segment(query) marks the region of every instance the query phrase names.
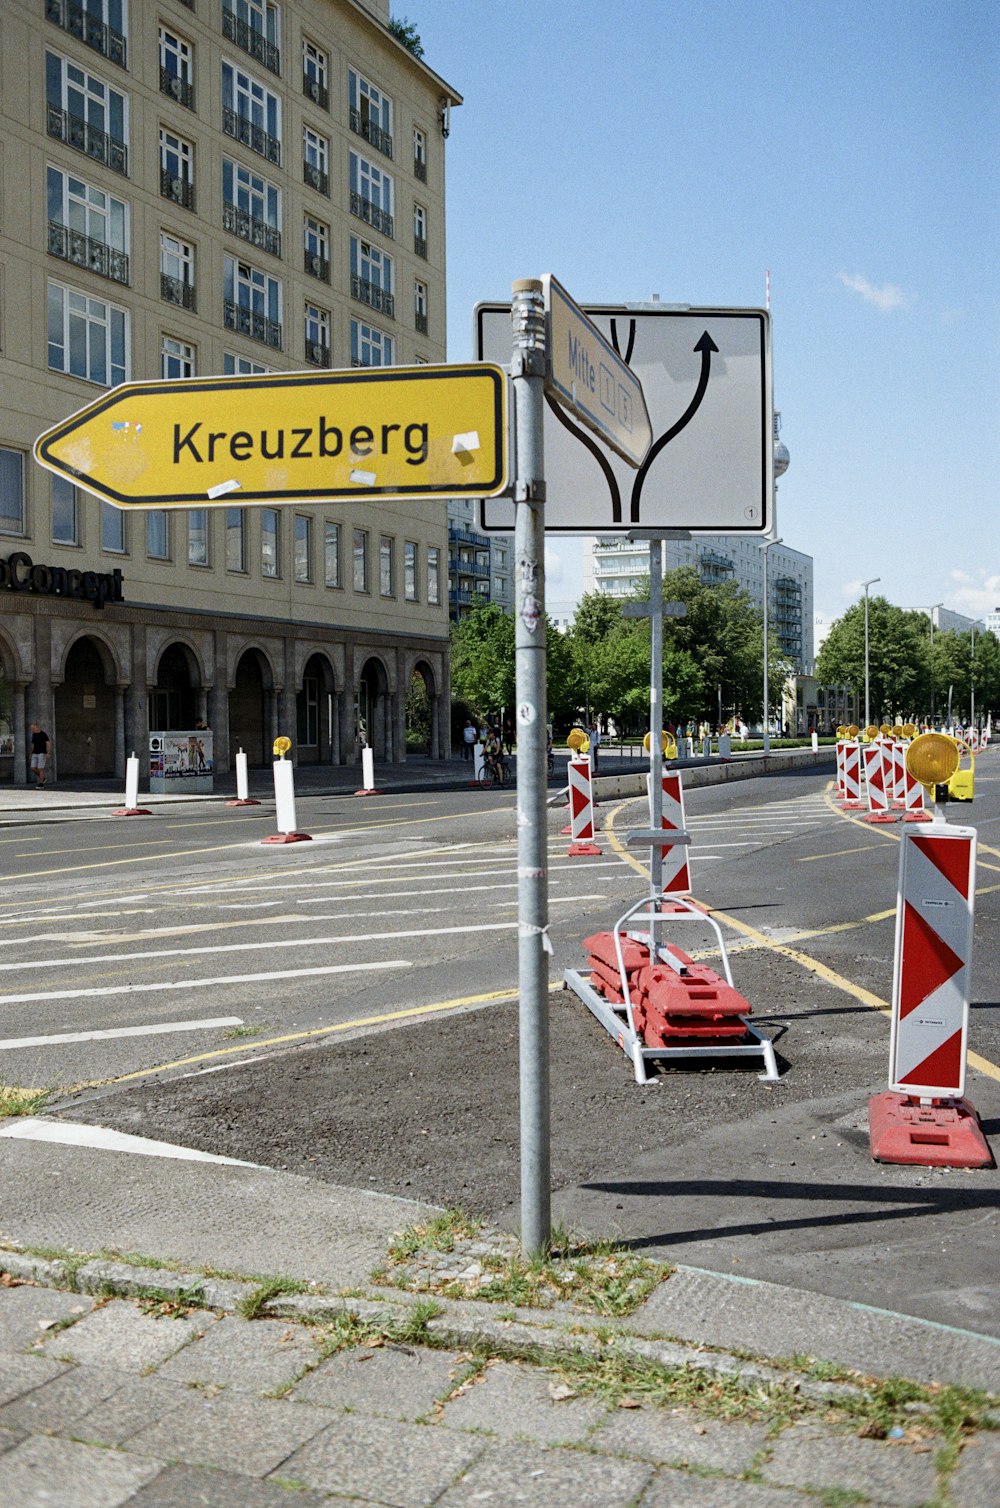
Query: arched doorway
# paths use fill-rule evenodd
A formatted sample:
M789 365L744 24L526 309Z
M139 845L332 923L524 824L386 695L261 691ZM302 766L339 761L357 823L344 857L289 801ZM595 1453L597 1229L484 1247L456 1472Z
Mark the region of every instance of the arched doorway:
M435 753L434 723L436 703L433 673L426 662L418 661L412 671L406 697L405 718L406 745L408 753L431 756Z
M54 737L56 766L61 777L101 777L115 775L115 692L108 679L113 673L106 651L91 637L81 637L71 647L66 658L63 682L54 689L55 728Z
M197 667L189 650L183 644L175 643L168 646L161 655L158 667L156 684L149 689L148 724L151 730L193 729L198 719Z
M373 657L365 662L358 682L356 712L356 723L359 752L363 746L371 747L377 761L393 758L389 690L386 670L381 661Z
M243 653L237 665L234 685L229 695L229 723L232 764L235 768L235 754L242 748L247 755L249 765L258 767L267 764L270 753L268 706L268 694L271 688L270 670L264 658L258 650L250 649Z
M311 656L304 667L301 686L296 695L296 735L297 757L300 764L331 763L335 741L336 714L334 677L330 663L324 655L317 653Z

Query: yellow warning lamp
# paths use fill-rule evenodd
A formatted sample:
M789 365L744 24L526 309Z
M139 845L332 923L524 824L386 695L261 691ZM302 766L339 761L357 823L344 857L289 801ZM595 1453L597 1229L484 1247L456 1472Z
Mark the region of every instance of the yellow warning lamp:
M911 722L902 724L901 731L902 736L907 739L913 739L917 733L917 729L915 724Z
M292 746L292 741L286 736L280 736L274 740L272 753L277 757L283 759L290 750Z
M590 748L590 738L582 728L572 728L567 736L567 745L574 753L587 753Z
M847 739L855 739L860 731L857 725L852 724L847 726L845 731Z
M864 737L867 742L872 742L879 736L879 729L876 725L868 724L864 731Z
M892 737L892 726L886 723L880 724L879 732L884 737Z
M908 772L923 785L929 795L935 796L938 786L947 785L958 769L960 761L960 750L955 740L944 734L933 732L917 736L906 750L905 762Z
M669 758L675 758L677 753L677 746L673 737L665 730L661 730L661 752ZM646 753L651 752L651 737L649 731L643 737L643 748Z
M894 739L901 739L904 735L904 729L901 723L898 722L893 725L892 732Z
M845 725L838 725L836 731L836 736L838 740L843 740L846 735L846 729Z

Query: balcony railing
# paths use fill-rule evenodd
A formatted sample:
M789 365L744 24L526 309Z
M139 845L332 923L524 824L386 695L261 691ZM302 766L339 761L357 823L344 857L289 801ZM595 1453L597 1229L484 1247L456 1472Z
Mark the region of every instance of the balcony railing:
M324 195L329 195L329 177L328 173L309 161L303 160L303 179L306 184Z
M329 107L329 96L327 86L304 72L303 77L303 94L326 111Z
M161 66L159 70L159 86L160 92L187 108L194 110L194 88L191 82L183 79Z
M174 175L167 169L161 167L160 180L160 191L161 197L167 198L187 209L194 210L195 206L194 182L186 178Z
M129 281L129 259L127 254L102 241L96 240L57 221L48 220L48 250L50 254L72 263L77 266L86 268L106 278L127 285Z
M49 104L47 108L47 134L80 151L92 159L103 163L112 170L127 177L128 171L128 150L126 144L107 133L92 126L83 118L72 114L58 106Z
M330 363L330 348L327 344L310 342L307 339L305 350L306 359L311 364L326 368Z
M368 224L392 240L394 236L394 224L392 215L372 203L372 201L356 192L352 191L350 198L350 212Z
M460 525L449 523L448 528L449 541L460 541L473 544L481 549L490 550L490 538L469 530Z
M276 75L280 75L280 50L260 32L253 28L235 14L227 5L223 3L222 12L222 27L223 35Z
M427 336L428 332L428 315L417 310L414 317L415 321L415 328L417 332Z
M351 130L362 137L379 152L391 159L393 155L393 139L390 133L385 131L369 118L363 118L360 111L352 107L349 112L349 121Z
M223 106L223 132L235 139L276 166L280 165L280 142L251 121L230 108Z
M278 229L252 215L247 211L229 201L223 201L223 229L278 258L281 254L281 234Z
M160 281L161 299L168 302L193 311L195 307L195 292L193 284L165 273L161 272Z
M351 293L354 298L390 318L394 318L394 295L365 278L352 274L351 281Z
M224 303L224 324L226 328L276 349L281 349L282 333L281 325L250 309L227 300Z
M304 253L304 268L306 273L323 281L329 283L330 279L330 263L328 258L320 253L307 250Z
M428 255L428 244L426 239L415 235L414 238L414 250L415 254L426 260Z
M45 13L48 20L59 26L97 52L123 68L127 68L127 44L124 35L95 16L86 12L77 0L45 0Z

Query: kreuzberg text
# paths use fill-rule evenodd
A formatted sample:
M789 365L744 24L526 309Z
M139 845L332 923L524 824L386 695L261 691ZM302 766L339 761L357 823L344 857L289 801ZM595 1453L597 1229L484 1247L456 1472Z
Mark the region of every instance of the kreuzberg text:
M425 463L428 455L429 425L425 422L413 422L408 424L384 423L378 426L355 425L346 436L344 431L320 415L314 424L302 427L263 429L256 433L242 430L232 432L203 430L201 420L186 428L175 423L173 433L173 462L211 463L225 456L237 463L261 458L266 460L332 458L342 454L346 445L350 457L364 458L377 453L386 456L402 448L406 464L416 467Z

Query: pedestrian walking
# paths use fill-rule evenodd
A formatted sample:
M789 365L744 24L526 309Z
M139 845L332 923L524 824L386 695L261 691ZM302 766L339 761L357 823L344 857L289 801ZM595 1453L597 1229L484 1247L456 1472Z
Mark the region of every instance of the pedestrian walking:
M43 788L46 783L46 767L48 756L51 750L51 743L48 733L41 728L39 723L33 722L30 729L30 745L31 749L30 768L35 775L37 788Z
M594 775L598 774L598 757L601 738L600 730L596 718L593 725L589 730L591 770Z
M462 758L467 761L472 758L473 747L477 740L477 731L473 719L466 717L462 735Z

